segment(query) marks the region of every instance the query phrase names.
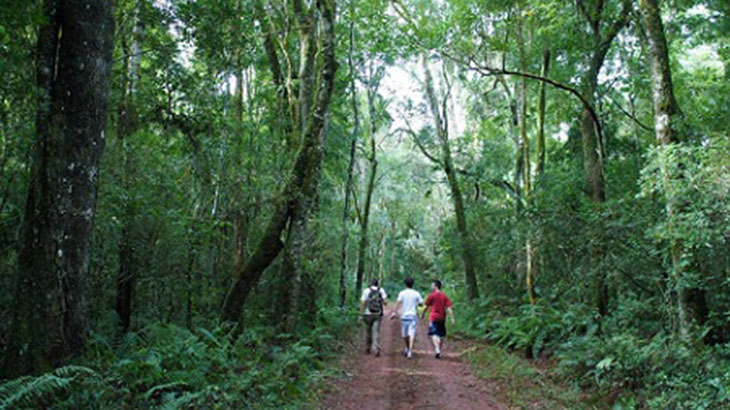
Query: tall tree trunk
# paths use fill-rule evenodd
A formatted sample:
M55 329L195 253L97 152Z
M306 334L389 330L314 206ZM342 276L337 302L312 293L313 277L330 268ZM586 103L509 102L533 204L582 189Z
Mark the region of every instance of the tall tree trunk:
M606 199L604 156L603 142L594 115L587 107L595 106L596 96L598 89L598 77L612 43L618 34L628 23L632 5L630 0L622 0L622 7L618 15L608 25L604 9L604 0L593 1L593 10L587 9L584 0L576 0L576 4L585 19L590 31L592 49L589 55L588 67L582 78L582 93L584 101L581 120L581 127L583 154L583 162L586 181L591 200L597 205L602 204ZM600 268L596 270L593 286L596 305L601 315L608 314L608 288L604 271ZM600 244L593 244L589 251L593 266L598 266L603 256L603 251ZM602 28L606 28L604 35Z
M312 113L308 117L301 145L282 191L274 201L273 211L259 242L253 252L237 275L225 298L221 315L222 320L237 322L240 320L245 300L265 270L282 250L284 245L280 237L288 222L302 201L308 193L315 192L318 184L323 153L325 121L330 104L336 70L334 25L335 17L335 5L333 0L322 0L315 3L321 17L321 34L317 40L309 36L307 41L318 47L318 53L322 59L316 96L313 100Z
M520 131L522 143L524 170L524 197L526 203L531 195L531 175L530 148L529 139L527 133L527 96L526 79L522 77L521 84L521 103L520 126ZM529 228L530 224L528 222L528 230L525 241L525 281L529 302L534 305L536 302L534 291L533 250L532 248L531 235Z
M678 128L681 121L681 112L674 95L668 52L668 48L657 0L641 0L639 4L649 49L648 55L651 68L652 96L654 107L655 137L663 152L672 144L678 142ZM685 340L689 339L692 314L690 303L690 299L699 301L704 300L704 296L690 298L693 290L682 284L684 272L683 242L678 236L676 223L680 209L674 194L672 177L669 169L672 165L667 163L671 157L660 151L660 166L665 188L665 204L668 234L670 242L669 250L672 264L672 278L676 288L677 302L677 312L680 336Z
M367 89L367 95L369 119L369 134L370 156L368 157L369 167L369 172L366 189L365 201L362 211L358 213L360 224L360 236L358 252L358 261L356 275L355 295L359 295L362 288L366 259L366 253L369 241L368 235L369 219L373 194L377 172L376 141L376 113L374 105L374 99L377 91L379 80L374 78L371 65L369 71Z
M523 76L520 83L520 144L523 166L523 174L522 174L525 204L528 204L531 193L531 178L530 143L527 132L527 79ZM525 241L525 283L529 302L534 305L536 302L534 293L533 276L533 265L531 235L531 225L528 220L528 226ZM522 71L526 72L525 41L523 34L523 21L520 20L518 31L519 51Z
M358 261L356 275L355 294L358 295L362 289L362 285L364 277L367 250L368 244L368 230L372 196L374 188L375 179L377 171L377 162L375 158L375 149L373 143L372 152L372 156L369 161L370 167L366 190L366 195L360 219L360 235L358 249Z
M125 63L125 69L121 102L119 110L117 135L122 149L122 157L121 174L124 199L122 225L119 246L119 267L117 279L116 310L120 323L120 328L124 333L129 329L131 321L132 304L135 276L135 248L133 234L133 227L135 223L136 213L133 197L134 183L134 152L131 144L127 139L137 130L138 122L136 106L136 94L141 56L140 51L140 44L143 33L143 27L136 10L135 12L131 48L125 47L126 39L122 40Z
M460 189L450 150L446 104L448 97L444 98L442 108L437 97L427 59L424 55L423 62L426 80L426 97L431 111L441 147L441 163L449 185L453 202L459 236L462 259L464 266L467 298L471 301L479 298L478 286L473 263L473 255L471 243L468 232L463 196Z
M114 29L111 3L105 0L45 0L44 13L49 22L41 28L38 38L37 78L41 96L36 124L37 141L35 145L25 215L22 228L13 321L3 374L9 376L45 370L65 362L69 357L82 351L87 331L83 283L89 267L90 239L96 202L99 161L103 152Z
M536 172L539 177L544 172L546 159L545 134L545 117L546 101L545 88L546 84L543 82L539 82L538 101L538 133L536 146L538 159ZM549 68L551 57L551 53L549 49L545 49L543 55L543 63L541 76L544 78L548 78L549 74Z
M545 113L545 83L540 81L538 93L538 114L537 112L538 131L536 147L538 160L536 169L537 179L543 174L545 166L545 135L544 131ZM534 278L538 273L536 255L539 255L539 246L534 246L532 236L529 232L526 241L526 279L528 294L528 298L531 304L535 304L536 300L534 290ZM550 52L547 48L543 54L543 63L541 76L546 79L549 74ZM530 196L530 192L526 190L526 197ZM523 124L523 128L526 128L526 124Z
M342 224L343 224L343 233L340 262L340 276L339 285L340 307L343 308L346 302L346 285L348 258L349 226L350 204L350 197L353 184L355 157L357 142L359 135L359 109L357 100L356 79L356 69L353 62L354 46L354 7L351 7L350 26L350 44L348 56L348 64L350 72L351 82L351 96L353 116L353 130L350 143L348 169L347 177L344 192L345 197L344 200Z

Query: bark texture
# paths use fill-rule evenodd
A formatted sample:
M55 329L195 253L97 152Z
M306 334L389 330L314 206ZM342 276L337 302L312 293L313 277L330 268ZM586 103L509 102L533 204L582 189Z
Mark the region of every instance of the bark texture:
M545 88L546 84L540 81L538 95L538 132L536 145L537 155L538 156L536 173L539 177L544 172L546 159L545 134L545 120L546 98ZM551 57L551 53L549 49L546 49L543 54L543 63L541 76L547 78L549 75L549 70Z
M82 351L87 331L83 282L89 268L90 239L97 196L98 165L103 151L114 28L110 1L102 0L45 0L44 10L48 23L39 31L37 53L37 79L41 94L36 125L36 135L26 209L22 227L14 314L6 357L4 376L10 376L46 370L64 363L68 358Z
M240 320L246 298L265 270L273 261L285 246L280 237L289 222L295 223L294 215L303 215L311 209L316 201L313 197L319 182L320 170L324 147L325 124L334 85L334 78L337 65L335 58L335 38L334 33L335 5L333 0L321 0L310 6L318 8L319 36L306 36L300 40L308 43L299 47L316 47L316 53L302 53L306 56L321 56L318 72L316 87L311 87L312 97L312 108L307 117L298 151L284 187L274 202L273 211L260 240L251 255L236 275L234 282L225 298L221 315L222 320L236 322ZM314 10L300 9L300 12L315 15ZM292 126L291 132L295 133L301 128ZM272 68L279 65L270 60ZM314 31L317 24L312 24L310 29ZM298 109L292 112L299 118ZM265 37L274 34L266 32Z
M591 112L590 107L595 107L597 94L599 90L598 78L613 41L621 30L628 25L632 6L630 0L622 0L620 12L612 20L605 12L605 0L596 0L590 3L590 8L585 0L577 0L575 4L589 26L589 36L591 50L588 56L587 67L582 79L582 97L584 104L581 116L581 129L583 153L583 162L587 188L592 201L596 204L600 204L606 201L604 154L604 143L595 112ZM603 269L597 269L593 285L596 305L601 315L605 315L608 311L608 287ZM593 266L599 266L603 251L600 246L592 245L590 250ZM598 239L596 243L602 242Z
M454 166L449 142L447 112L446 108L448 97L444 98L442 106L438 101L427 59L425 57L423 62L426 80L426 95L427 99L441 147L441 163L449 185L455 213L460 242L461 253L465 271L465 279L467 298L472 301L479 298L478 286L473 261L473 254L466 219L466 212L461 191Z
M369 126L368 130L370 150L370 154L367 159L369 166L365 200L362 211L358 212L360 227L360 234L358 252L358 261L356 273L356 279L355 294L359 296L362 288L367 257L366 253L369 241L368 232L370 212L375 185L378 164L376 156L376 133L377 129L375 120L376 114L374 104L374 100L379 84L379 80L374 78L374 74L371 66L368 77L367 92L367 96L369 119Z
M356 147L359 134L359 109L357 100L356 79L356 69L353 61L354 47L354 16L350 15L351 20L349 30L350 45L348 56L348 63L350 72L351 90L351 96L353 115L353 129L350 142L347 179L344 191L345 199L344 197L343 216L342 220L343 226L343 235L340 262L340 272L339 287L340 307L344 308L346 302L347 288L348 249L349 235L348 224L350 212L350 200L353 183Z
M678 142L678 127L681 121L681 112L674 95L672 82L667 43L657 0L641 0L639 4L648 45L648 53L651 70L652 96L654 108L655 139L664 152L672 144ZM676 286L677 320L680 336L685 340L689 340L691 323L693 318L692 305L696 306L696 312L701 313L707 309L702 306L705 298L702 291L681 285L685 269L683 250L684 246L676 231L677 216L681 211L672 187L674 183L670 174L670 157L660 151L660 170L664 181L666 218L670 241L669 250L672 266L671 276Z

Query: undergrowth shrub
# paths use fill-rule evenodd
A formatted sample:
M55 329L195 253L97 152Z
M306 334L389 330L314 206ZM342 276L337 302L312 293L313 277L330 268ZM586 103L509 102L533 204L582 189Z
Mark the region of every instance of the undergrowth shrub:
M604 338L592 334L573 338L561 345L557 352L561 371L566 375L576 376L584 387L594 387L605 390L626 389L638 397L647 407L659 409L670 408L706 409L727 407L730 403L728 392L728 377L730 373L730 361L722 356L721 351L726 348L687 346L672 334L660 333L647 340L637 336L624 333Z
M237 408L298 408L313 398L327 373L323 363L337 352L337 342L348 329L345 319L332 312L323 312L321 320L309 332L295 336L276 334L270 326L248 327L234 342L223 326L189 329L169 324L156 323L114 342L96 333L88 343L88 354L81 361L85 366L67 366L50 373L7 381L0 385L0 409L35 407L65 409L159 408L164 409L190 408L194 409Z
M496 298L487 298L469 308L463 309L456 330L467 336L481 338L530 358L549 357L556 359L555 375L566 381L573 380L583 389L597 393L608 401L597 404L600 408L608 402L617 409L643 408L660 409L672 408L701 409L730 408L730 345L706 346L701 343L701 332L698 340L689 344L682 342L673 332L661 331L652 323L629 329L622 325L627 320L641 321L629 315L644 310L643 304L628 305L603 318L599 326L595 311L583 304L560 308L540 305L527 305L512 307Z

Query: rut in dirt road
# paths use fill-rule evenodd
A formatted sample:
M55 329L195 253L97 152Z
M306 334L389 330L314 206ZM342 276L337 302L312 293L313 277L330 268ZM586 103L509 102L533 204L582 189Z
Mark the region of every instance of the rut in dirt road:
M388 320L389 310L381 327L381 357L365 354L364 342L359 352L345 363L345 369L351 376L347 379L336 382L333 393L322 402L321 409L362 409L366 410L385 409L469 409L487 410L508 408L498 402L490 385L473 375L467 363L460 360L461 348L447 340L444 344L444 351L441 359L434 359L432 347L427 337L427 321L420 321L414 350L415 356L408 360L404 355L404 343L400 336L400 323L398 319Z

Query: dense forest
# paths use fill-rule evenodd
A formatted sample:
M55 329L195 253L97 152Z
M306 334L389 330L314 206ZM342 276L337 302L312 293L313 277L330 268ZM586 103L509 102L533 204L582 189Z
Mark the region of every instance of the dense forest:
M594 399L562 406L593 408L721 408L730 405L730 2L724 0L33 0L2 2L0 14L0 408L298 408L316 405L325 379L339 377L334 363L357 333L360 294L370 278L378 278L392 295L410 275L424 292L430 279L440 278L454 301L460 336L551 368L563 387Z

